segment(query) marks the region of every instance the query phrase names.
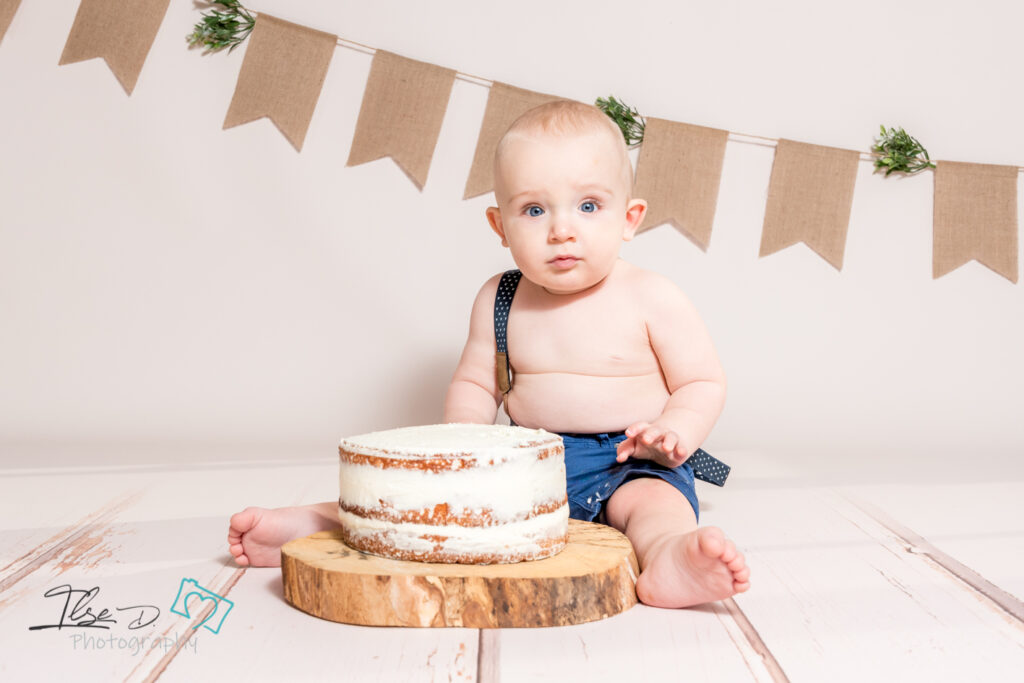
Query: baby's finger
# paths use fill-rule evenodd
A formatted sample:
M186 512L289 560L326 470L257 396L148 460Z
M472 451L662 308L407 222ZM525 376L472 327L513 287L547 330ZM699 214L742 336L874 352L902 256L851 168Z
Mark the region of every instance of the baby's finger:
M685 463L689 458L691 454L688 449L683 443L678 443L672 455L674 460L679 464Z
M650 446L654 444L664 436L664 431L662 428L651 425L637 438L645 445Z
M628 438L620 443L617 448L617 452L616 461L620 463L624 462L636 451L635 442L633 438Z
M662 440L661 445L661 450L667 454L672 454L678 443L678 437L676 433L669 431Z
M625 434L630 438L634 437L645 429L650 426L648 422L640 421L632 424L625 430Z

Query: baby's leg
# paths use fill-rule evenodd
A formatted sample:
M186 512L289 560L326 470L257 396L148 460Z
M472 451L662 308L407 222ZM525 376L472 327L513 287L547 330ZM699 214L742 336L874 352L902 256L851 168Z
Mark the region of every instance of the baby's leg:
M686 607L723 599L749 588L749 571L743 556L717 527L697 527L694 511L685 497L670 484L658 478L646 477L629 481L614 492L607 505L606 511L609 523L627 535L637 555L641 570L636 586L639 599L646 604L661 607Z
M238 564L242 566L269 567L280 566L280 548L284 543L319 531L335 529L339 526L337 514L337 502L326 502L312 505L272 509L249 507L231 517L228 537L229 549Z

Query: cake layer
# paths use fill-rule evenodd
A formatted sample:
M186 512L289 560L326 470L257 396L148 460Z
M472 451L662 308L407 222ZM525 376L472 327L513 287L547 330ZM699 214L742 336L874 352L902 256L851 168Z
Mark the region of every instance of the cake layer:
M339 472L340 501L355 508L370 509L385 507L401 511L418 512L431 509L439 503L446 503L454 516L480 516L487 510L492 520L514 520L538 505L546 505L566 499L564 457L547 457L540 459L528 448L494 466L438 472L399 468L381 468L366 464L355 464L341 460Z
M368 465L383 469L405 469L430 472L459 471L486 466L492 466L519 457L524 449L503 449L499 452L491 453L486 455L468 452L444 455L424 455L412 456L400 454L396 455L372 454L348 450L344 443L338 448L343 462ZM545 459L565 452L560 444L532 447L532 451L537 459Z
M568 507L563 445L559 436L540 430L492 425L445 424L403 428L347 438L340 441L339 500L338 514L344 541L356 549L395 559L436 562L489 564L535 560L554 555L566 545L568 525Z
M458 471L479 467L499 465L505 461L519 459L530 453L537 459L546 459L564 452L559 436L543 431L509 426L468 424L443 424L402 428L366 434L341 440L339 450L342 461L355 465L364 464L383 469L406 469L435 472Z
M339 508L339 518L342 524L343 539L347 544L356 549L397 559L418 561L480 564L517 562L526 559L540 559L551 556L562 550L566 544L569 510L565 503L553 512L535 516L523 521L488 527L468 527L457 525L442 525L407 523L396 523L359 517Z
M536 505L530 510L524 511L511 519L501 519L489 508L470 510L463 509L453 513L454 504L442 503L437 504L432 508L417 510L397 510L389 506L371 508L357 507L339 499L339 507L343 510L360 517L396 523L405 522L439 525L457 524L461 526L476 526L483 527L525 520L543 514L553 512L567 503L567 497L563 495L562 499Z
M419 458L432 455L449 456L454 453L469 455L480 453L490 456L503 451L511 454L526 448L555 445L561 442L558 436L542 430L536 430L515 426L469 424L441 424L400 428L370 433L340 440L342 448L349 451L369 455L387 455L391 457L406 457Z

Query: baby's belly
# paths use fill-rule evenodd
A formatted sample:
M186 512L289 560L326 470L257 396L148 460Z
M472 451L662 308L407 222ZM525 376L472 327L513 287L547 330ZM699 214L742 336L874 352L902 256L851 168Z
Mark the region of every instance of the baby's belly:
M532 428L542 428L552 432L594 433L620 431L637 421L651 421L660 415L670 395L660 373L632 376L596 376L562 373L520 373L515 375L513 390L509 393L508 406L511 418L518 424Z

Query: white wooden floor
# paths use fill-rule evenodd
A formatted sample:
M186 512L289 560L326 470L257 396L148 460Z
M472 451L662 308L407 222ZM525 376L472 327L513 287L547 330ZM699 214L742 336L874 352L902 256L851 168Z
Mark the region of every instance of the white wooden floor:
M332 458L291 462L122 466L102 468L13 468L0 471L0 680L179 680L526 681L991 681L1019 675L1024 661L1024 463L959 478L954 465L922 475L909 468L848 469L844 475L807 465L818 460L736 451L718 454L735 468L725 490L701 485L702 523L721 525L745 553L752 568L752 590L732 600L688 611L638 607L604 621L563 628L486 630L367 628L320 621L284 603L278 569L237 569L227 555L225 538L229 514L249 504L276 506L334 498L337 466ZM183 578L233 602L217 633L195 627L205 616L182 617L170 611Z

